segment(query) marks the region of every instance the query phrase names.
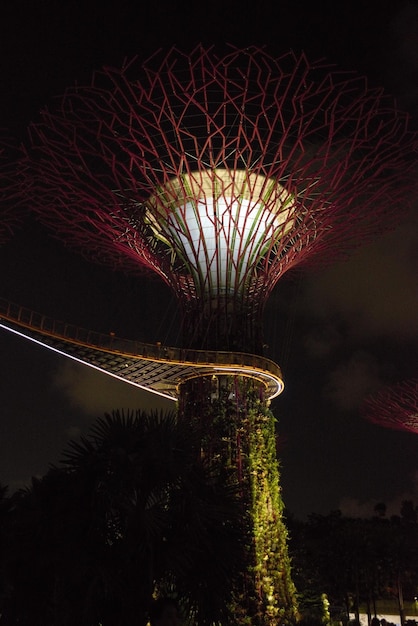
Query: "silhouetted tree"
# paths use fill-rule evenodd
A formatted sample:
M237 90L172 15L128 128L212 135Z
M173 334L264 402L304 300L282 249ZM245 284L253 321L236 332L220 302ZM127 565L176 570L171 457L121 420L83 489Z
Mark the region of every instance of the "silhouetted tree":
M368 519L343 517L340 511L335 511L325 516L312 514L306 522L295 521L290 518L289 524L291 540L290 546L294 567L294 579L301 596L300 605L302 615L312 617L312 607L317 606L322 593L326 593L331 603L331 614L335 607L345 607L343 618L348 621L349 612L358 612L360 605L365 606L370 620L376 613L376 603L378 599L397 598L401 618L403 621L403 595L413 598L418 580L418 531L414 505L410 502L403 502L400 516L386 518L379 513L387 507L382 503L375 509L378 515Z
M121 626L146 624L148 609L154 592L170 587L199 624L204 625L223 618L227 619L233 580L242 567L241 523L243 515L235 489L225 469L201 460L194 432L184 424L178 424L174 414L115 413L97 420L87 437L69 443L61 467L51 469L42 480L33 480L32 486L15 497L9 527L12 538L6 560L6 567L12 591L4 604L1 623L40 626Z

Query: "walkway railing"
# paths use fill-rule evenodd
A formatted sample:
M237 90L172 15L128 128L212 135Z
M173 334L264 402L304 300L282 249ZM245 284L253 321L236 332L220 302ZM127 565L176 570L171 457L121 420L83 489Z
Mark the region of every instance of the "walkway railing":
M39 333L46 338L62 341L66 343L106 353L156 363L164 363L171 364L178 372L179 366L183 369L185 379L192 368L203 370L241 372L248 376L267 378L276 390L271 389L274 396L282 390L282 375L279 366L271 360L258 355L237 352L205 350L196 350L165 346L159 343L147 343L118 337L111 333L107 334L85 329L72 324L56 320L27 308L0 298L0 319L7 323L3 325L7 329L7 324L16 325L22 329L26 329L28 336L32 332Z
M107 334L89 330L64 322L53 319L40 313L0 298L0 317L28 328L73 342L115 353L133 356L139 356L153 360L174 361L178 363L232 365L250 367L267 371L281 378L281 371L278 365L271 360L261 356L248 353L221 351L195 350L164 346L158 343L153 344L118 337L111 333Z

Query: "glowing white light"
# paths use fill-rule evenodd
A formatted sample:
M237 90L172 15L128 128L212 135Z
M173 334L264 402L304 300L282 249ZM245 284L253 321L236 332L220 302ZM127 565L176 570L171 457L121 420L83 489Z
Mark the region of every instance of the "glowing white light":
M296 198L276 181L260 175L239 170L215 169L187 173L166 182L149 199L147 217L155 236L169 246L175 256L185 262L200 292L210 293L214 296L226 294L241 293L254 277L260 262L270 253L276 254L274 245L293 228L295 221Z
M268 243L274 234L274 217L260 206L245 199L240 201L222 197L216 201L212 198L200 200L195 204L189 202L169 215L165 229L177 242L182 254L196 270L198 275L205 277L205 290L214 293L236 292L240 290L248 273L248 268L260 258L262 245ZM187 233L183 225L187 223Z

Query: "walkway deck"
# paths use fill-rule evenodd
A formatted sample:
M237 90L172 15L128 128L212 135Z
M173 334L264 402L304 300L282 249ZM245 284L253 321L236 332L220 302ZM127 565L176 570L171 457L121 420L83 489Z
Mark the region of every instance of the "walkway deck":
M91 331L56 320L0 298L0 327L73 359L133 385L173 400L177 400L181 383L191 378L212 375L228 374L246 376L262 381L266 387L266 396L271 399L280 394L283 388L282 374L279 366L269 359L256 355L232 352L191 350L154 344L143 343Z

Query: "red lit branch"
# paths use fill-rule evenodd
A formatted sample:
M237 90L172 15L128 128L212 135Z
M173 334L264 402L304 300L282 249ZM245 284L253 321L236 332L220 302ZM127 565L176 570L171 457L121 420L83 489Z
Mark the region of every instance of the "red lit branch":
M17 168L18 154L16 147L11 140L2 136L0 139L0 244L4 243L12 234L14 230L19 224L21 220L23 211L22 206L22 187Z
M418 434L418 380L409 380L394 386L367 400L364 405L364 414L367 419L375 424L388 428L408 431Z

